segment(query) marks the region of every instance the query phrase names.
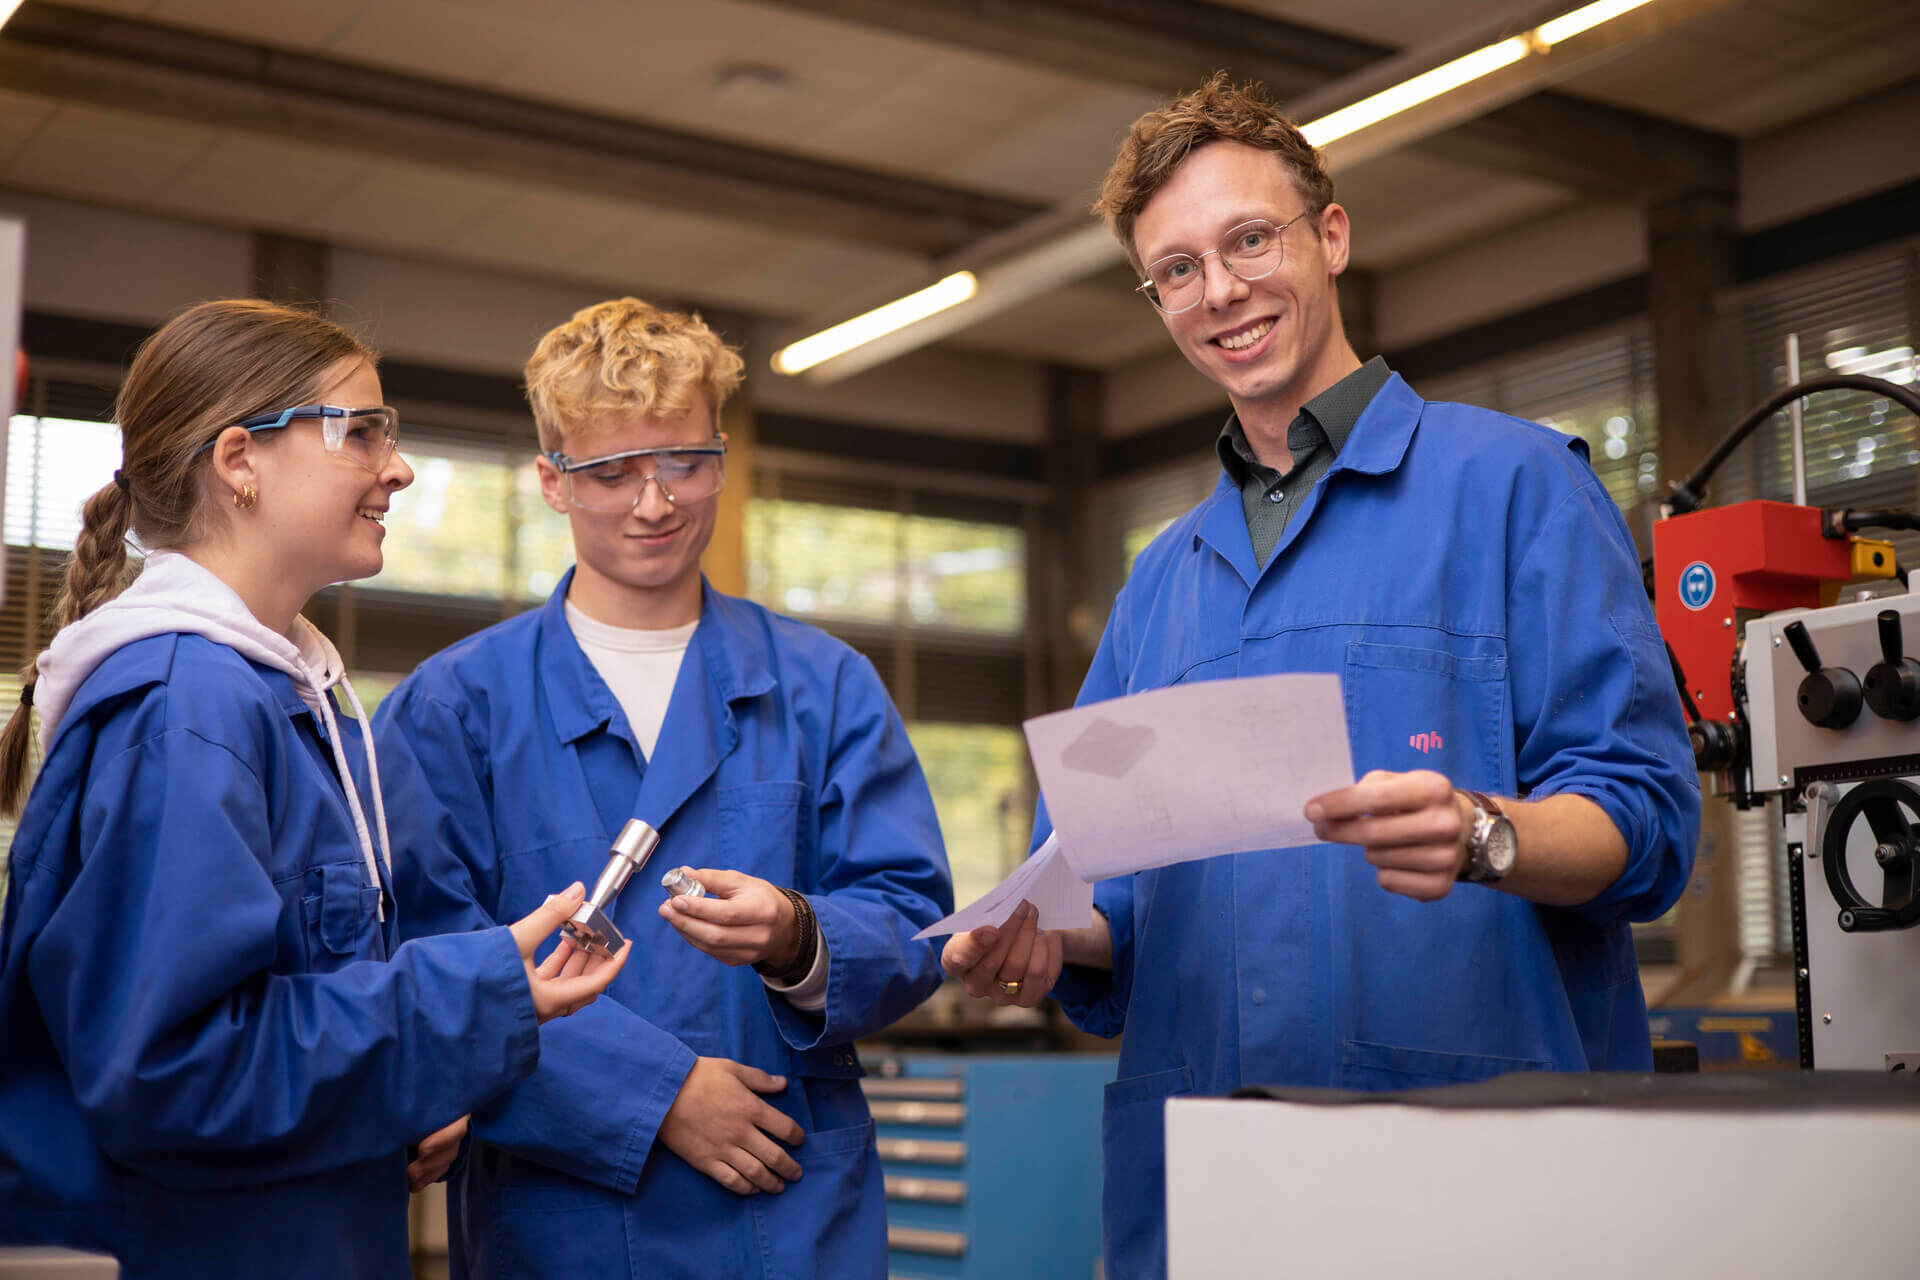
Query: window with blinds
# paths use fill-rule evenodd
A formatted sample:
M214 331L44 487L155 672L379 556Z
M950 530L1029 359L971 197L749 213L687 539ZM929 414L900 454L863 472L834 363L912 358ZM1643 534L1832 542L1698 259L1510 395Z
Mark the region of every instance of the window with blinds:
M1799 337L1801 380L1838 372L1861 374L1911 387L1920 376L1920 240L1773 277L1727 293L1717 308L1719 415L1730 429L1752 408L1789 384L1787 336ZM1826 392L1801 402L1808 502L1815 505L1914 510L1916 466L1920 466L1920 423L1898 403L1864 391ZM1722 466L1710 482L1709 501L1721 505L1756 497L1792 501L1791 417L1783 409ZM1895 543L1902 565L1920 564L1920 532L1877 533Z
M1659 480L1659 440L1651 338L1644 319L1509 355L1473 367L1423 379L1415 389L1426 399L1467 403L1530 419L1587 441L1593 469L1617 504L1628 513L1655 496Z
M828 630L873 661L902 713L935 801L960 902L970 901L997 883L1027 852L1035 795L1019 722L1034 709L1028 706L1027 546L1039 492L1025 485L904 470L769 448L755 453L754 492L746 508L748 592L755 601Z

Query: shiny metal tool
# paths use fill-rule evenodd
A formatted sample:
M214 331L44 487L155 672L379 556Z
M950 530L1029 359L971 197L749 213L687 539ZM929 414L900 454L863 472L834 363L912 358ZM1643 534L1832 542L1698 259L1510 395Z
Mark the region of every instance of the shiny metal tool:
M587 899L561 928L580 950L610 956L618 953L626 941L607 915L613 901L637 871L642 868L660 841L659 833L648 824L636 818L628 821L612 844L609 861Z

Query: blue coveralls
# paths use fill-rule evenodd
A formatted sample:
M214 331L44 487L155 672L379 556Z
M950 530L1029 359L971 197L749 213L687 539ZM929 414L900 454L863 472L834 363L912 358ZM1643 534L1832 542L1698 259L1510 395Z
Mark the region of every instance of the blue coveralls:
M14 838L0 968L0 1240L53 1242L117 1253L126 1277L407 1277L406 1147L525 1076L538 1058L538 1031L524 966L508 931L397 946L391 908L385 922L319 720L287 677L202 636L168 634L126 644L88 676L62 719ZM357 725L343 719L343 744L365 790L364 751Z
M705 587L702 613L678 675L652 761L645 759L615 698L579 647L564 615L570 572L543 607L487 630L423 664L378 710L375 733L392 824L403 922L409 931L461 931L512 918L559 884L594 881L606 862L611 835L637 815L661 831L661 845L611 913L636 952L598 1003L544 1028L540 1070L473 1118L474 1143L450 1193L455 1273L471 1276L880 1277L885 1271L885 1225L881 1170L852 1042L891 1023L923 1000L941 979L936 946L911 935L951 909L951 884L929 793L901 722L869 661L820 631ZM730 967L692 947L657 916L660 872L675 865L729 867L808 894L831 957L825 1011L798 1012L747 967ZM807 1137L793 1153L804 1175L780 1194L734 1195L681 1160L655 1136L696 1055L726 1057L790 1079L770 1102L800 1123Z
M1690 875L1701 799L1678 700L1627 528L1572 437L1467 405L1422 402L1396 374L1380 391L1263 569L1255 565L1240 494L1228 479L1142 552L1113 610L1078 703L1183 683L1291 671L1341 673L1355 771L1436 769L1461 787L1532 798L1578 793L1600 805L1627 841L1628 865L1613 887L1578 909L1548 909L1483 886L1463 885L1435 904L1385 892L1353 847L1323 846L1210 858L1100 883L1095 899L1114 933L1114 972L1069 968L1055 991L1075 1023L1099 1035L1127 1034L1105 1107L1105 1244L1110 1276L1128 1279L1165 1273L1163 1102L1171 1096L1225 1094L1246 1083L1387 1090L1478 1079L1516 1070L1650 1069L1650 1038L1628 921L1654 919L1674 903Z

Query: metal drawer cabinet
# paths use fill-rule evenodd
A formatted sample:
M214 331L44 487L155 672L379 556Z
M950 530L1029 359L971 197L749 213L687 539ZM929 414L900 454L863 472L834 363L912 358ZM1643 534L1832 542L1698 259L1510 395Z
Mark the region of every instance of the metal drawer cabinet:
M959 1280L963 1278L1074 1280L1096 1277L1100 1246L1100 1122L1103 1087L1115 1077L1112 1055L1035 1054L1031 1055L910 1055L887 1060L862 1082L874 1117L886 1182L890 1276L897 1280Z

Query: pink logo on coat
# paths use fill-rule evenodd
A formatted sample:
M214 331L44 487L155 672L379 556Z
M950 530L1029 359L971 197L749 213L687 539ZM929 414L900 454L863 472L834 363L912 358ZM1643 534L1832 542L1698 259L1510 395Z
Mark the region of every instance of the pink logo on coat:
M1409 739L1409 745L1424 754L1441 749L1443 745L1441 735L1437 732L1428 732L1411 735Z

